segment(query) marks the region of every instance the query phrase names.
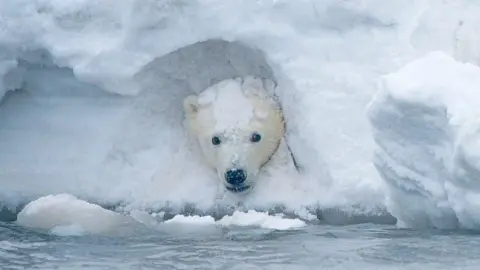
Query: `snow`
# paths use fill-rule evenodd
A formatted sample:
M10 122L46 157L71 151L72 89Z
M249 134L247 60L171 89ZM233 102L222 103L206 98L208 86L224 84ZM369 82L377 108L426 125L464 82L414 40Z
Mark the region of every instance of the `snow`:
M254 226L266 229L279 230L286 230L299 228L305 226L305 222L298 219L290 219L279 216L272 216L266 213L249 210L247 213L236 211L230 216L226 215L222 219L217 221L211 216L195 216L176 215L172 218L165 221L157 221L156 215L136 210L131 212L130 215L121 215L117 213L87 202L69 194L58 194L45 196L29 203L18 215L17 224L31 228L47 230L52 234L59 236L80 236L90 234L106 234L118 231L124 226L127 225L132 227L136 224L142 224L154 229L161 230L163 225L172 225L176 227L184 225L191 226L220 226L224 227L237 226Z
M224 79L237 76L258 75L275 81L286 119L289 145L304 170L299 179L286 175L275 176L281 181L267 183L263 191L244 199L247 207L270 207L274 204L283 204L299 213L310 207L343 209L358 214L373 213L384 206L407 226L474 227L478 225L476 175L478 169L476 130L477 99L475 95L480 54L478 35L480 6L476 1L382 0L345 1L325 0L273 1L207 0L185 1L156 0L98 1L74 0L0 1L0 98L0 157L0 204L13 208L50 194L67 193L101 204L123 204L127 210L177 208L192 204L201 209L208 209L218 205L236 205L238 198L218 192L218 182L201 165L189 149L183 129L182 99L189 94L199 92Z
M217 84L219 85L214 86L217 93L215 102L213 108L213 115L216 121L215 130L222 131L227 130L232 127L247 127L253 117L253 113L254 109L252 104L247 99L244 95L243 83L233 80L228 80Z
M79 199L69 194L60 194L56 195L49 195L28 203L18 215L17 222L20 225L33 228L47 230L54 234L63 236L70 235L83 235L87 233L99 234L100 233L107 233L126 224L133 223L133 219L121 215L98 206Z
M280 216L271 216L266 213L261 212L257 212L253 210L250 210L246 213L236 211L232 216L225 216L220 220L217 223L224 226L229 226L233 225L238 226L257 226L261 228L279 230L286 230L298 228L305 226L305 222L298 219L287 219Z
M388 90L392 98L410 103L416 103L425 104L430 107L436 107L445 106L449 117L449 122L453 125L460 125L468 119L478 113L480 109L475 105L479 103L478 92L476 86L480 85L479 67L468 63L463 64L456 62L453 58L442 52L436 51L430 53L423 57L408 64L399 71L395 73L385 76L385 84L383 87Z
M445 228L476 228L479 224L477 207L479 189L474 180L480 168L478 152L478 118L480 114L480 97L478 93L480 86L480 67L469 63L458 62L443 52L434 51L410 63L398 71L383 77L382 87L370 106L369 114L378 148L376 152L375 163L381 174L389 186L389 209L400 221L405 226L421 227L430 226Z
M212 216L190 216L178 215L164 222L166 224L184 224L199 226L212 225L216 225L224 227L236 226L243 227L257 227L265 229L278 230L286 230L297 229L306 226L305 222L299 219L291 219L280 216L273 216L263 212L259 212L252 210L245 212L236 211L231 215L226 215L216 222Z
M166 224L183 224L204 225L211 225L215 224L215 221L213 217L209 216L203 216L205 217L197 216L190 216L176 215L176 216L169 220L165 221Z

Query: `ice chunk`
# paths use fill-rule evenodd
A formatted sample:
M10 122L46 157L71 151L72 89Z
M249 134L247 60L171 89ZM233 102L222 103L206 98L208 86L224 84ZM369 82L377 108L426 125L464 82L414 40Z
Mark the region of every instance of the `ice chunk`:
M292 219L286 218L281 215L272 216L264 212L258 212L250 209L248 212L235 211L231 216L225 216L216 222L212 216L191 216L177 215L169 220L165 221L165 224L201 225L217 225L226 227L235 226L249 226L258 227L266 229L281 230L297 229L306 226L306 223L298 219Z
M383 78L380 90L370 104L369 115L377 148L374 161L379 172L388 185L388 208L404 225L417 227L432 226L441 228L472 227L471 218L479 217L480 212L474 210L478 202L474 199L480 190L473 180L479 168L477 158L480 153L476 151L476 124L470 123L480 115L480 68L474 65L457 62L451 57L441 52L432 52L419 59L412 62L400 70ZM460 196L465 193L472 196Z
M198 216L190 216L176 215L176 216L169 220L165 221L165 224L179 224L200 225L211 225L215 224L215 221L213 217L209 216L202 216L204 217Z
M17 223L23 226L47 230L55 234L64 235L81 235L86 233L99 234L109 233L118 229L124 225L133 224L133 219L105 209L99 206L79 199L69 194L61 194L57 195L50 195L43 197L31 202L18 214Z
M292 219L284 218L281 216L272 216L267 213L261 212L257 212L253 210L249 210L248 212L241 212L237 211L231 216L226 216L221 219L216 223L225 226L257 226L261 228L279 230L284 230L295 229L300 228L306 226L305 222L298 219Z

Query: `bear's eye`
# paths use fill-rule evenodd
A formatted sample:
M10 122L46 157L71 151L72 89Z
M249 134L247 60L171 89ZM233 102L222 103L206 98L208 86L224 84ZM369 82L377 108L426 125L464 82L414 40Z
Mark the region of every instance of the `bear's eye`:
M212 139L212 144L214 145L218 145L222 142L221 141L219 136L213 136Z
M256 143L260 141L261 139L261 135L259 133L255 132L251 134L250 140L252 143Z

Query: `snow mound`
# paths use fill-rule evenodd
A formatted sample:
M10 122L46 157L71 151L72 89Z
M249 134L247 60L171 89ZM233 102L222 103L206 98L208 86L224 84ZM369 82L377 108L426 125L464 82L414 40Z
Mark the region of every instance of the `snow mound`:
M398 218L401 225L419 227L455 228L459 227L474 228L479 226L478 197L480 190L476 180L480 169L478 145L480 106L480 68L476 65L458 62L446 54L438 51L429 53L423 57L410 63L397 72L384 76L379 91L371 103L368 111L376 144L374 164L388 186L388 208L394 216Z
M17 223L20 225L33 228L47 230L54 234L63 235L83 235L87 233L98 234L107 233L113 230L132 223L133 220L114 212L105 209L99 206L79 199L69 194L60 194L58 195L49 195L38 199L29 203L17 216Z

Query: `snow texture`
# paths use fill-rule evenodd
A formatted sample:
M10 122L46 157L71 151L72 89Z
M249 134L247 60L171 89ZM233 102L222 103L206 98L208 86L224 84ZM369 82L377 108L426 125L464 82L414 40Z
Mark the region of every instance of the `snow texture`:
M86 202L68 194L60 194L58 195L49 195L38 199L27 204L17 217L17 223L20 225L37 229L42 229L47 230L54 234L61 235L82 235L87 233L98 234L108 233L114 229L118 229L125 225L132 224L134 220L103 208L97 205Z
M90 234L109 234L121 232L124 234L129 231L120 231L124 227L143 224L150 228L156 229L160 231L169 225L176 227L181 226L220 226L224 227L235 226L256 226L264 229L281 230L285 230L294 229L305 226L305 222L298 219L290 219L279 216L272 216L267 213L258 212L251 210L245 213L236 211L230 216L225 216L220 220L216 221L212 216L191 216L177 215L170 219L158 222L154 216L145 212L133 211L131 216L125 216L109 210L104 209L97 205L91 204L68 194L60 194L58 195L50 195L43 197L31 202L19 213L17 223L20 225L32 228L46 230L51 233L60 236L78 236Z
M474 228L480 226L477 209L479 187L475 180L479 175L478 123L480 112L478 92L480 88L480 67L472 64L456 62L453 58L442 52L433 52L407 65L397 72L388 75L383 78L381 89L373 101L369 111L377 146L375 164L383 178L389 185L389 209L405 226L423 227L430 226L442 228L455 228L459 227Z
M288 142L304 172L298 180L281 174L274 190L267 189L242 201L246 207L268 207L281 203L300 212L309 207L340 209L355 214L382 214L386 206L405 225L447 227L476 227L478 223L476 178L478 165L476 130L477 90L476 67L480 62L478 2L473 0L438 1L422 0L361 0L347 1L325 0L274 1L164 0L89 1L85 0L19 0L0 2L0 110L0 203L13 209L44 195L67 193L104 205L124 205L124 210L178 208L192 204L201 209L238 203L235 198L218 192L218 184L190 154L183 128L182 99L189 94L197 93L226 78L251 75L262 76L278 83L277 94L286 117Z

